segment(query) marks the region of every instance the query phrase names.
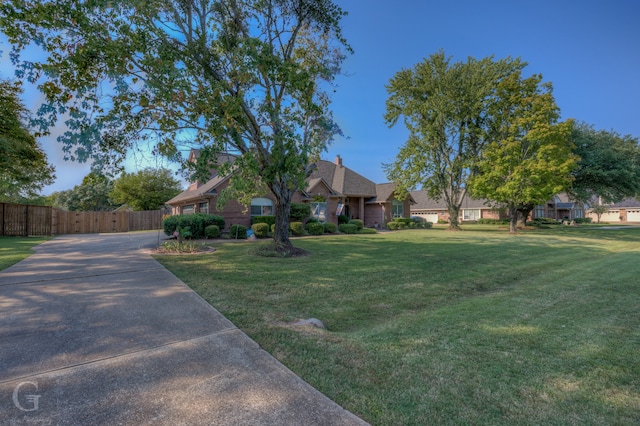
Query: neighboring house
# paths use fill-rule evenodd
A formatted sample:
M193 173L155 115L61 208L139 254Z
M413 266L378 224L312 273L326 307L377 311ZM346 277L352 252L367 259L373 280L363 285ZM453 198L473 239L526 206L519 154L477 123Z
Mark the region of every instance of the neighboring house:
M410 205L415 201L410 197L403 201L395 200L394 191L396 184L392 183L377 184L343 165L341 157L337 156L334 162L321 160L316 163L316 168L306 181L306 187L294 195L293 202L310 204L312 216L322 222L338 223L338 215L344 215L351 219L362 219L367 227L382 227L394 217L408 217L410 213ZM231 175L218 175L214 167L210 180L205 183L193 182L188 189L167 202L172 208L172 214L183 214L202 212L218 214L224 217L227 225L238 224L250 226L252 216L273 215L275 211L274 206L275 197L271 194L254 198L248 210L236 200L230 200L221 212L216 209L217 196L228 186ZM219 158L219 163L233 161L233 155L226 155ZM193 149L188 160L197 161L199 152Z
M555 196L545 204L536 206L531 214L531 218L550 218L558 220L569 219L571 220L585 217L585 204L571 200L567 195L563 193ZM442 221L449 222L449 216L447 207L443 200L436 201L430 198L425 191L411 191L410 193L416 202L411 208L411 215L421 217L430 222L435 223ZM507 211L490 206L487 200L465 197L461 205L460 212L459 222L472 221L476 221L481 218L496 219L508 219Z
M447 207L444 200L435 200L429 197L426 191L422 190L418 191L409 191L415 202L411 207L411 216L420 217L429 222L436 223L439 221L449 222L449 215ZM461 204L459 222L472 221L476 221L481 218L494 219L498 219L507 218L502 211L488 205L486 200L476 199L465 196Z
M590 206L585 203L571 199L566 193L560 193L554 197L545 204L536 206L532 212L532 218L548 218L555 219L560 221L565 219L570 220L585 218L586 216L586 210Z
M640 200L633 198L627 198L618 203L608 204L603 204L608 208L607 212L603 213L600 218L600 222L640 222ZM593 209L587 209L587 217L591 217L593 222L597 222L597 215L591 211ZM592 204L596 205L599 203L595 202Z

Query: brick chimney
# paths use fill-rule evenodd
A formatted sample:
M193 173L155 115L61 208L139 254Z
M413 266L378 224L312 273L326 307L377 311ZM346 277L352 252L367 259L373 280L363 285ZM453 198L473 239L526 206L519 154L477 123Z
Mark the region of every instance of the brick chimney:
M341 159L340 155L337 155L334 161L334 164L340 166L342 166L342 157Z

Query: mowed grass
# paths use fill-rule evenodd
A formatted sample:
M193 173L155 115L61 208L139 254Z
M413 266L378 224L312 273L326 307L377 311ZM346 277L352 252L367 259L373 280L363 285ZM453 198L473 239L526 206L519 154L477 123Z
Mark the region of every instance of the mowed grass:
M0 271L1 271L33 254L32 247L42 243L50 239L49 237L0 237Z
M528 231L514 236L496 228L469 226L459 233L440 229L401 231L384 234L294 239L294 244L311 252L309 257L291 259L261 258L250 255L256 243L220 245L215 253L196 256L164 256L157 259L289 368L339 404L374 425L449 424L640 424L640 229L609 230L586 227ZM314 317L324 321L328 330L290 325L292 321Z

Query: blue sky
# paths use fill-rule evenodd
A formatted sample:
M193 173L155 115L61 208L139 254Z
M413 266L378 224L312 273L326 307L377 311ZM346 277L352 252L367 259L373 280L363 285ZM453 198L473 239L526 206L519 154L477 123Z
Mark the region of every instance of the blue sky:
M441 48L454 62L465 61L469 55L478 59L492 55L497 59L509 56L521 58L529 64L524 72L542 74L544 81L553 82L556 101L561 110L562 119L572 118L592 124L598 129L612 130L640 138L640 4L637 0L581 1L558 0L518 1L352 0L336 0L349 13L342 25L344 34L356 52L343 63L343 76L338 77L332 107L335 117L348 138L337 138L323 157L331 161L337 154L343 158L344 165L378 183L387 182L381 165L392 161L408 134L401 122L390 130L384 122L385 102L388 96L385 86L394 74L404 68L410 68ZM60 147L53 136L40 141L47 152L50 161L56 165L58 180L44 192L67 189L80 182L89 167L63 161ZM2 75L9 77L6 39L0 36L0 48L4 53L0 61ZM23 102L29 107L36 110L38 101L36 92L29 90ZM133 170L138 162L130 161L129 169Z

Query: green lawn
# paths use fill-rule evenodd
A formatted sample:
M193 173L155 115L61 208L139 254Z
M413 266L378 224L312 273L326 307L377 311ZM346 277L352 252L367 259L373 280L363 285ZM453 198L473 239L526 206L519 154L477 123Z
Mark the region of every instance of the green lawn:
M29 256L35 252L32 249L33 246L40 244L51 238L47 237L0 237L0 271L1 271Z
M261 258L249 255L257 243L221 244L216 252L197 256L164 256L157 259L284 364L333 400L372 424L640 424L640 229L612 230L583 227L528 231L514 236L492 227L470 226L460 233L438 229L401 231L385 234L294 239L294 244L311 252L311 256L293 259ZM290 326L292 320L315 317L326 323L328 331Z

